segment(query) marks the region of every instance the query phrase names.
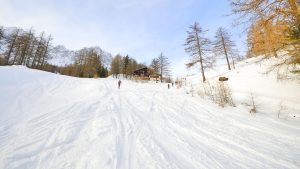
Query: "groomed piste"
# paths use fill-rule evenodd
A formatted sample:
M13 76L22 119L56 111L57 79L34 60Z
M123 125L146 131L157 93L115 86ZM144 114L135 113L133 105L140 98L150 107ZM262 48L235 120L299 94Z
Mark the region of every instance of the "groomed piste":
M236 168L262 168L299 169L300 163L300 121L299 117L300 89L298 82L291 82L286 85L271 77L262 78L259 74L248 71L247 66L241 66L228 74L236 107L227 106L223 108L206 99L188 94L184 88L178 89L174 87L168 90L166 84L146 83L139 83L124 79L119 90L117 86L118 80L113 78L97 79L83 79L64 76L31 69L21 66L1 66L0 71L0 168L11 169L40 168L47 169L80 168L122 169L161 168L165 169ZM256 115L250 115L248 107L243 104L243 93L247 96L246 89L254 92L260 106ZM239 86L238 81L232 82L243 74L251 77L251 87L245 86L247 78L242 79ZM285 106L279 119L276 114L280 107L275 107L281 99ZM189 84L196 81L194 76L187 80ZM279 95L277 91L284 91L288 93ZM260 85L265 90L258 90Z

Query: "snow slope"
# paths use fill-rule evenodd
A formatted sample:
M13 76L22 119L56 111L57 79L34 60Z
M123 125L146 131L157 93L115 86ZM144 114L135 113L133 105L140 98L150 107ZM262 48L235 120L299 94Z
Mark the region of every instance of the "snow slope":
M300 118L279 118L259 113L255 116L250 116L247 107L243 106L221 108L206 100L188 95L182 90L173 88L167 91L166 84L138 83L124 80L120 90L117 89L117 80L112 78L102 79L80 79L33 70L18 66L0 67L0 168L92 168L116 168L120 169L159 168L185 169L214 168L286 168L297 169L300 165Z
M285 70L287 67L282 66L279 70L269 71L272 65L278 64L278 59L273 58L268 60L262 60L261 56L240 61L236 65L236 69L229 71L226 65L217 67L215 70L209 70L206 74L210 83L215 84L220 76L224 76L229 78L228 82L226 82L231 90L233 96L233 100L236 105L251 104L251 93L252 93L259 112L261 114L277 117L280 109L280 118L290 119L295 117L300 119L300 76L289 73ZM201 81L201 74L191 76L187 77L187 81L186 90L190 90L192 85L195 91L203 91L203 85ZM286 80L287 76L288 77L293 79ZM288 75L285 77L282 75Z

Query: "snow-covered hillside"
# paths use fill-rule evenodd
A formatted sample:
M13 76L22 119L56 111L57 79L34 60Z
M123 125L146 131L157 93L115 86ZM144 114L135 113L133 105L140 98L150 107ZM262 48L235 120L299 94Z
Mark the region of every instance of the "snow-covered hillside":
M117 89L117 80L112 78L102 79L82 79L58 75L16 66L0 67L0 168L98 168L138 169L143 168L179 168L183 169L216 168L286 168L297 169L300 165L300 118L294 117L277 118L274 114L275 108L270 109L270 113L266 113L268 106L262 106L255 116L249 115L249 109L242 104L242 98L249 88L249 84L244 81L248 78L252 78L253 82L251 86L261 83L262 89L250 88L261 100L260 104L278 104L276 100L283 100L287 107L291 109L290 103L294 105L293 113L298 114L300 102L300 86L291 81L293 88L289 84L276 83L272 80L268 83L260 76L253 75L254 70L247 66L228 73L234 97L237 107L228 107L222 108L204 99L186 94L186 90L173 88L168 90L166 84L144 83L139 83L123 80L121 90ZM250 77L239 77L245 70Z
M256 57L241 61L236 63L236 69L228 70L227 65L219 66L213 70L209 70L206 74L211 84L217 84L219 76L224 76L229 78L228 82L227 82L232 94L234 103L239 106L251 103L251 95L253 96L255 103L260 114L278 117L278 112L280 111L279 117L287 119L294 118L300 118L300 78L299 74L293 74L288 72L286 65L279 68L272 67L280 60L274 58L266 60L262 60L262 57ZM186 89L189 92L192 87L194 91L203 91L203 84L201 81L201 74L191 76L187 76Z

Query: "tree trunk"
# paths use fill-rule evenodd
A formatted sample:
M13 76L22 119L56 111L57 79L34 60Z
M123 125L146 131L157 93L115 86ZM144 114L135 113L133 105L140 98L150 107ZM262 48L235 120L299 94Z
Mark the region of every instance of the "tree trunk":
M12 41L10 46L9 49L9 50L6 57L6 64L9 64L9 60L12 52L15 45L15 42L18 36L19 30L18 28L14 37L13 36L13 41Z
M37 61L37 57L41 57L37 55L41 54L40 53L40 49L42 44L43 36L44 35L43 32L40 38L40 40L37 47L33 60L31 67L36 68L37 67L36 63ZM39 59L40 61L40 58Z
M49 44L51 39L51 34L47 42L44 53L42 57L41 67L39 68L43 69L44 64L46 56L47 56Z
M8 65L9 64L9 60L12 52L13 50L14 44L12 44L9 49L8 53L5 60L6 60L6 65Z
M201 53L200 56L200 61L201 67L202 77L204 79L202 79L204 83L206 80L206 78L204 72L203 61Z
M202 79L204 83L206 80L204 72L203 61L202 55L201 52L200 40L197 31L196 33L197 45L199 57L201 67Z
M235 63L233 57L231 57L233 65L234 70L235 68Z
M37 54L39 50L39 46L38 46L35 53L31 66L33 68L35 68L36 64Z
M28 56L28 54L30 49L30 45L32 38L32 34L30 29L28 40L27 38L26 44L23 50L21 55L21 59L20 64L23 65L25 64L25 61Z
M163 68L161 66L161 73L160 71L161 75L160 78L161 80L161 84L163 81Z
M12 64L15 65L15 63L19 54L20 49L20 45L18 45L18 47L13 60Z
M25 60L26 64L25 62L26 66L29 67L30 60L31 60L35 45L36 39L33 39L32 43L29 45L31 46L28 55L27 53L26 62Z
M228 66L228 70L232 70L231 69L229 61L226 47L224 39L223 34L221 34L222 41L222 45L224 50L225 55Z

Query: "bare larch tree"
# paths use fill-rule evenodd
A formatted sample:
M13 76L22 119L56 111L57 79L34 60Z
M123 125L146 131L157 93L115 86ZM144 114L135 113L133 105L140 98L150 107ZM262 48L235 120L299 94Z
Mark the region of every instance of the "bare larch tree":
M228 70L231 70L231 68L229 60L230 53L232 53L233 49L234 45L235 46L234 42L230 39L230 35L226 29L221 27L217 30L215 37L215 41L213 45L214 45L213 49L215 54L225 56L227 62L228 68Z
M159 64L159 70L160 74L161 82L163 82L163 77L171 75L170 74L170 63L168 58L161 53L158 58Z
M151 67L153 69L153 73L155 74L159 74L159 67L160 67L158 58L154 58L154 60L153 58L150 65L150 69Z
M186 63L187 67L191 67L197 64L198 63L200 63L203 83L204 82L206 81L205 72L204 74L205 68L213 67L212 66L214 59L209 53L211 51L210 46L211 43L209 39L204 37L204 33L205 33L199 25L200 24L196 22L188 28L191 30L187 31L188 35L186 39L185 47L185 51L190 54L191 58L189 63Z

